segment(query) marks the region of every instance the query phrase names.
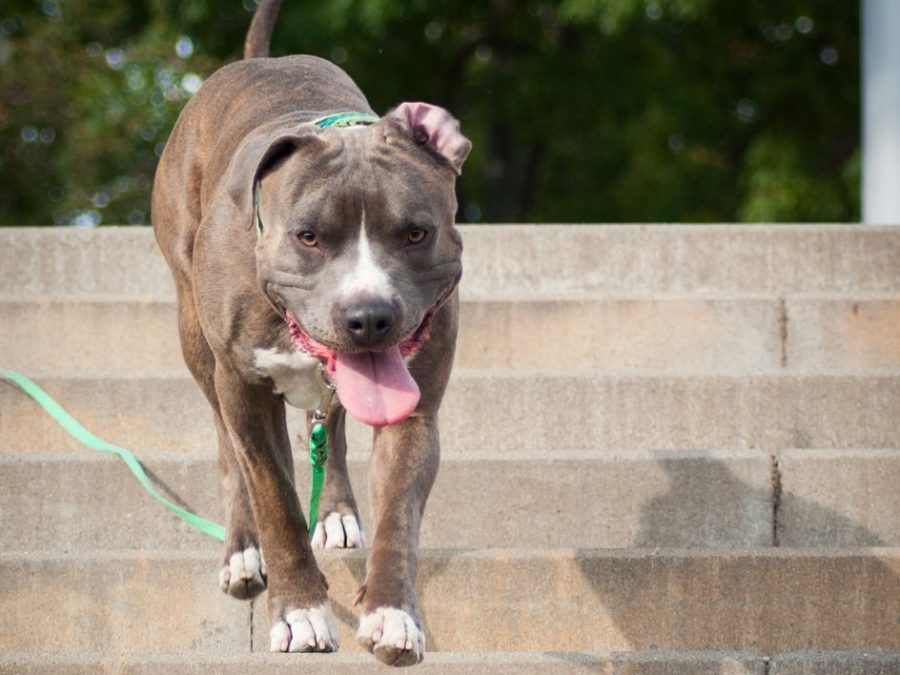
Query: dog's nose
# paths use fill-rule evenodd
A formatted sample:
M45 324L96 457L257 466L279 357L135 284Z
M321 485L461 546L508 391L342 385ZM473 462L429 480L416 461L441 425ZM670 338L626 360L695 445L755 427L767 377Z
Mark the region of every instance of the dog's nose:
M370 347L382 340L389 334L395 323L396 315L394 307L389 302L377 301L369 301L352 304L346 308L344 314L346 328L353 342L360 347Z

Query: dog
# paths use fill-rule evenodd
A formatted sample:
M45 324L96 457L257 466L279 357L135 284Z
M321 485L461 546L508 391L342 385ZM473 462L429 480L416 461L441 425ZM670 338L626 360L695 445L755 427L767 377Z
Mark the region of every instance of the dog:
M439 463L438 411L452 368L457 330L462 241L455 227L455 182L471 146L448 111L422 102L404 102L382 117L375 116L359 87L337 65L313 56L268 57L268 44L281 1L263 0L254 14L245 44L244 59L217 70L183 109L160 158L152 193L152 221L157 242L175 278L179 334L185 362L211 405L217 432L227 531L219 580L222 590L235 598L251 599L267 588L271 651L328 652L338 650L338 636L324 578L314 559L313 549L362 547L364 538L346 466L345 413L375 428L368 486L374 523L364 585L360 588L358 640L383 663L408 666L423 660L425 640L415 589L418 530ZM328 438L327 476L314 532L311 537L295 488L285 403L310 411L324 405ZM336 392L327 406L329 385Z

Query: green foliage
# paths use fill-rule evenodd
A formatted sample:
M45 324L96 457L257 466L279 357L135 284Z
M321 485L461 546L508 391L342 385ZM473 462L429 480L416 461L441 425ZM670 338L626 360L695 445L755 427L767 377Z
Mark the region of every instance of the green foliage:
M7 224L56 224L149 223L149 191L158 155L183 103L201 83L199 72L215 68L217 61L196 53L181 59L175 49L180 39L165 3L108 3L86 0L63 2L46 0L42 3L20 2L9 5L10 14L0 18L0 35L9 34L0 45L0 151L4 198L0 204L0 222ZM182 40L180 47L183 56L193 51L191 42Z
M816 182L813 178L814 172L804 164L807 160L801 147L792 139L762 136L751 145L746 154L742 183L746 196L738 211L739 219L749 221L779 221L787 218L808 221L827 221L839 219L847 207L842 201L841 184L837 182Z
M475 145L460 182L460 220L569 222L606 221L847 221L859 218L859 20L857 3L822 0L526 0L323 0L315 2L285 0L273 42L273 55L306 52L330 58L346 69L381 113L403 100L427 100L449 107ZM42 0L5 0L0 11L0 224L95 223L147 223L151 180L159 152L180 109L202 80L221 64L239 58L253 2L198 0Z

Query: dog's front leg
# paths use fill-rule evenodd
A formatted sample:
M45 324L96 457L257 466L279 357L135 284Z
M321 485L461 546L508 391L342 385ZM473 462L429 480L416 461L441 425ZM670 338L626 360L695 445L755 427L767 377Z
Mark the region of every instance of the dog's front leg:
M362 615L357 636L360 642L386 664L400 666L417 664L424 658L425 640L416 595L417 550L420 526L426 502L437 472L440 452L436 415L412 417L397 425L376 430L369 476L369 488L375 525L373 539L367 563L366 583L361 592Z
M231 439L249 495L268 572L268 600L271 651L335 651L338 646L337 629L328 599L326 581L317 566L310 546L308 529L293 483L293 469L283 401L267 387L247 384L238 373L221 363L216 363L215 384L223 419Z

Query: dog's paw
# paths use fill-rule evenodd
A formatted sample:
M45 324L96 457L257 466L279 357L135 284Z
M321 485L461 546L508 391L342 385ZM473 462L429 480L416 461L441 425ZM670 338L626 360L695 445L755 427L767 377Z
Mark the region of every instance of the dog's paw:
M238 599L252 599L265 590L267 583L267 569L265 563L262 559L259 549L254 546L250 546L244 550L233 553L226 564L222 568L219 574L219 585L222 591Z
M281 618L276 621L270 631L270 652L334 652L338 650L339 644L336 624L329 601L318 607L309 609L297 609L289 611Z
M341 514L337 512L329 512L325 518L317 522L311 544L313 549L354 548L361 548L365 546L365 539L356 516L352 514Z
M425 636L412 617L403 610L389 607L380 607L371 612L361 616L357 637L360 644L385 664L393 666L408 666L418 664L424 659L425 649Z

